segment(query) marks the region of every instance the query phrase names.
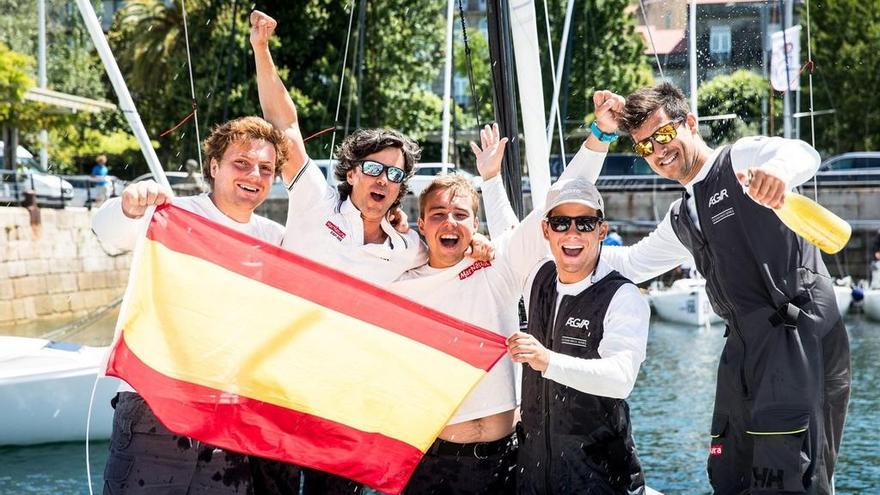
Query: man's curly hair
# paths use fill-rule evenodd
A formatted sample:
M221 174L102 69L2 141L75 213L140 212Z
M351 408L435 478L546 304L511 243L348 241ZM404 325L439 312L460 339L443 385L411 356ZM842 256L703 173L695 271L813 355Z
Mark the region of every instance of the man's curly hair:
M213 158L219 163L230 144L240 141L257 140L263 140L271 144L274 148L276 153L275 164L276 175L280 174L281 170L287 159L288 149L287 140L283 133L262 118L253 116L248 116L231 120L214 127L204 142L204 151L208 164ZM204 178L213 188L214 179L210 171L210 167L206 167Z
M334 175L339 182L337 186L340 196L344 200L349 197L352 191L352 186L347 181L347 175L364 157L391 147L401 150L404 160L405 180L401 183L399 193L391 208L397 208L408 190L407 182L414 172L415 163L420 159L421 149L414 141L395 130L382 128L374 129L358 129L346 138L339 146L336 153L338 161L335 166Z

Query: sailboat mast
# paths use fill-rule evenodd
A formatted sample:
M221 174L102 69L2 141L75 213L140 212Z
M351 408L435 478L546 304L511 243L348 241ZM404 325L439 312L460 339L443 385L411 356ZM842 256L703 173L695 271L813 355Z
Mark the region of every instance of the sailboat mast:
M513 209L519 218L523 218L522 174L518 133L519 124L516 108L516 97L514 85L513 48L510 31L509 5L507 0L487 0L488 29L488 41L490 53L490 66L492 71L494 112L501 134L510 138L506 150L502 167L502 179Z

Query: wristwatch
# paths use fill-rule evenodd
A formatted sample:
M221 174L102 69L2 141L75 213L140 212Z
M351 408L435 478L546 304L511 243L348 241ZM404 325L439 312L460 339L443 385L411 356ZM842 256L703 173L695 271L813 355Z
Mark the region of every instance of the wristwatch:
M593 121L590 127L593 135L602 142L607 143L611 143L615 141L619 138L618 134L614 133L605 133L600 129L595 121Z

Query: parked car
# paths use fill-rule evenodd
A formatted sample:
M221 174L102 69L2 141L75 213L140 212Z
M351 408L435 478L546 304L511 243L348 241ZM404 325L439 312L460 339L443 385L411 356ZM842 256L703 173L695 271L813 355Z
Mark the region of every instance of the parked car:
M820 172L854 170L869 170L880 171L880 152L869 152L854 152L846 153L832 157L825 161L820 167Z
M407 181L409 192L418 197L424 189L433 181L434 177L442 172L444 167L444 163L420 163L416 165L414 175ZM469 172L459 169L453 164L446 163L445 167L448 173L455 173L464 176L471 182L474 187L478 189L482 183L482 179Z
M35 192L38 205L45 206L62 207L73 199L73 187L69 182L58 176L40 170L32 154L20 145L16 151L16 170L0 169L0 204L13 203L20 203L24 198L24 192L30 190ZM4 162L4 151L3 142L0 140L0 167Z
M89 175L71 175L62 177L73 186L73 197L70 202L70 206L84 206L89 207L98 204L111 197L119 196L122 192L125 186L125 182L114 176L109 175L104 178L99 178ZM98 184L105 181L110 184L106 186Z
M874 184L880 183L880 151L867 152L851 152L831 157L822 163L815 177L819 184L823 184L839 186L860 185L870 182ZM812 185L812 179L807 183Z
M610 153L606 155L601 174L604 176L645 176L656 175L644 159L632 153ZM563 168L559 155L551 155L549 161L551 176L555 178L562 174ZM569 163L574 158L575 154L567 154L565 164Z

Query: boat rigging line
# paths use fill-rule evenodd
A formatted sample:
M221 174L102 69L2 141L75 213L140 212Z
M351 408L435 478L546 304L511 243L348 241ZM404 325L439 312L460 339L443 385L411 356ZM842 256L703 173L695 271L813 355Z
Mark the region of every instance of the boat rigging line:
M463 4L463 0L458 0L460 22L462 33L466 64L469 83L475 120L475 129L480 129L480 117L479 113L480 101L476 89L475 80L473 72L472 55L467 30L467 26Z
M654 55L658 70L660 74L661 79L665 79L662 67L656 47L652 34L651 27L648 21L646 13L645 6L643 0L639 0L640 9L648 36Z
M350 1L350 15L347 32L343 60L341 67L338 96L335 114L333 122L333 130L329 154L329 159L333 160L336 135L338 129L339 117L343 92L346 68L354 15L355 7L354 0Z
M188 33L188 26L186 12L185 0L181 0L182 16L184 31L184 36L187 60L187 65L189 74L191 93L192 109L192 113L194 121L197 153L200 170L200 173L204 176L199 128L198 111L198 107L194 89L194 81L192 67Z
M553 58L553 52L548 6L548 0L543 0L544 15L548 52L548 57L550 62L551 76L554 84L553 93L554 100L552 103L551 112L548 121L548 128L552 129L552 122L554 117L554 113L553 109L555 109L555 118L557 123L559 135L560 155L563 166L565 166L565 156L564 141L563 122L560 116L560 112L558 104L558 87L556 67ZM566 38L567 33L563 33L562 40L562 45L560 55L560 61L564 55ZM547 138L548 154L552 146L552 130L548 134ZM562 66L559 71L563 71ZM568 1L572 4L572 0Z

